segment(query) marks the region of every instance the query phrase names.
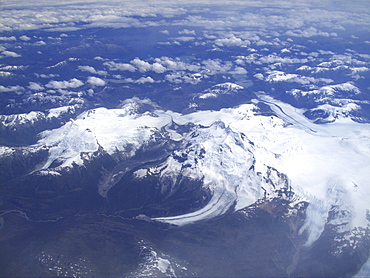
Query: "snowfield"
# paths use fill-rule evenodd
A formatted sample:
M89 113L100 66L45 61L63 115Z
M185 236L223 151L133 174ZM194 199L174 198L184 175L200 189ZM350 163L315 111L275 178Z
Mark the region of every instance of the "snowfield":
M188 146L186 163L191 166L185 168L171 156L166 161L166 169L161 175L174 178L180 173L192 179L204 179L204 188L211 190L213 196L208 204L198 211L173 217L156 218L155 220L177 225L183 225L210 218L224 213L231 208L238 210L250 205L264 196L264 192L273 195L274 188L263 185L262 178L266 177L268 167L272 167L281 173L287 175L289 184L298 199L309 203L306 221L301 231L307 230L309 236L306 245L313 243L322 233L330 210L335 206L348 212L348 217L334 220L342 225L342 230L349 231L357 227L367 227L366 213L370 208L368 201L370 194L369 178L370 168L370 125L357 123L345 117L339 118L333 123L318 125L313 123L303 116L304 110L276 100L260 92L254 103L241 105L235 108L227 108L216 111L201 111L183 115L183 114L157 109L139 113L137 108L143 101L136 99L128 101L119 109L98 108L83 113L60 128L43 132L43 137L36 145L49 147L49 158L43 169L49 168L54 161L59 161L59 167L71 167L74 163L82 165L81 153L93 153L101 147L110 154L119 151L130 157L145 143L152 139L154 133L161 132L173 140L186 142ZM258 101L267 103L277 116L256 115ZM180 134L169 126L173 122L181 126L192 122L196 126L190 133ZM145 177L145 170L141 168L139 177ZM276 184L281 182L275 179Z

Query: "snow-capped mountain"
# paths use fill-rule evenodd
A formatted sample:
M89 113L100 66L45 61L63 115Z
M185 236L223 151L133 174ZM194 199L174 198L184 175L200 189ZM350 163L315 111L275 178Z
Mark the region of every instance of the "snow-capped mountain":
M132 99L125 102L117 109L96 108L82 113L59 128L42 132L40 140L30 148L28 152L37 154L42 150L48 150L47 158L28 175L52 176L68 169L86 167L103 155L112 156L113 165L101 168L97 192L109 200L111 189L120 190L122 180L132 175L132 179L143 183L155 180L161 185L155 193L169 200L190 181L205 193L197 195L203 207L190 208L179 215L159 217L153 214L153 220L178 225L184 225L220 216L230 211L237 211L253 205L275 199L286 200L291 208L302 202L308 203L305 222L299 231L307 231L307 245L314 243L329 224L339 226L338 233L343 234L365 228L363 236L368 236L367 204L362 196L368 195L367 178L370 158L367 151L369 140L368 130L362 125L346 120L326 126L316 125L303 116L304 110L297 109L264 95L260 95L253 103L215 111L200 111L184 115L174 112L161 110L149 100ZM260 115L258 103L268 104L276 116ZM14 148L3 148L3 160ZM158 152L156 146L161 146L162 151ZM341 213L347 217L334 216Z
M207 89L200 93L195 94L189 107L194 108L207 110L210 109L221 109L219 108L234 106L251 100L255 95L247 90L242 86L229 82L218 84Z
M37 111L32 111L28 113L5 115L0 115L0 120L1 142L5 145L18 145L31 144L36 142L38 133L44 130L59 127L76 115L81 112L81 105L75 104L77 105L66 106L50 109L45 112Z
M236 84L230 82L226 82L226 83L214 85L212 88L206 90L202 93L200 93L197 97L201 99L212 98L217 98L218 96L227 94L230 95L234 93L238 94L237 93L244 89L243 87Z
M240 0L226 1L117 1L97 0L23 1L1 0L0 12L0 95L0 215L1 277L95 276L104 277L370 277L370 190L369 183L370 161L370 57L369 53L370 15L365 1L244 1Z

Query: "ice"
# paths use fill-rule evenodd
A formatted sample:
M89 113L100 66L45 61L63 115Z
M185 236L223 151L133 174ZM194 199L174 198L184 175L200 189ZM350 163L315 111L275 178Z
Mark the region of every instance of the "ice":
M351 277L361 278L366 277L370 277L370 256L367 261L363 264L361 268L357 274Z
M60 128L50 131L46 131L41 134L42 138L37 144L50 147L49 158L43 169L48 168L53 162L57 160L62 162L61 167L71 166L75 163L81 165L83 162L79 155L84 152L91 153L97 151L100 145L107 153L112 154L118 151L125 153L129 156L134 155L136 150L145 142L149 140L155 131L171 122L171 116L161 113L156 116L146 113L139 115L129 112L136 107L129 103L120 109L113 109L99 108L87 111L78 116L76 120L72 120Z
M110 155L118 151L130 157L146 142L152 139L153 134L160 131L173 140L187 144L187 168L170 156L161 167L135 173L136 177L143 178L145 173L156 172L174 181L179 173L191 179L204 181L204 187L212 192L212 197L208 204L198 211L178 216L157 218L156 220L179 225L184 225L211 218L224 213L231 208L238 210L254 203L263 196L261 177L257 172L264 176L269 166L286 175L297 199L308 201L307 218L301 232L308 231L308 246L322 234L331 207L336 206L349 212L349 219L345 229L349 230L367 226L366 213L370 208L368 201L370 194L369 178L370 168L370 124L357 123L348 118L338 118L334 123L317 125L304 116L305 109L299 109L275 99L260 92L256 94L259 99L250 104L244 104L234 108L227 108L216 111L199 111L185 115L170 111L162 111L147 99L145 103L154 107L151 112L138 112L138 99L129 100L123 103L121 108L115 109L98 108L87 111L58 129L44 132L38 146L49 146L49 159L43 168L47 169L55 160L63 167L70 167L74 164L82 164L81 152L96 152L100 146ZM258 101L268 104L277 116L265 116L256 114ZM190 123L196 125L189 134L180 134L171 128L172 123L183 125ZM349 83L343 87L353 89ZM200 158L202 148L205 154ZM346 194L336 194L342 191Z
M370 194L369 178L370 168L370 125L357 123L347 118L337 120L335 123L320 125L315 124L303 116L304 110L296 108L259 93L260 100L270 105L278 117L269 117L253 115L253 105L242 105L237 108L214 111L201 111L186 115L172 113L175 122L182 124L190 122L207 126L220 119L233 130L245 134L254 144L254 154L256 161L256 169L262 170L265 164L272 166L282 173L287 175L296 194L311 204L307 210L307 218L305 226L309 234L308 245L319 237L326 222L330 208L339 202L337 200L328 198L328 192L331 188L339 186L347 192L340 203L346 208L352 208L353 216L347 228L352 229L359 226L367 227L366 212L370 208L368 201ZM237 192L242 200L245 192Z

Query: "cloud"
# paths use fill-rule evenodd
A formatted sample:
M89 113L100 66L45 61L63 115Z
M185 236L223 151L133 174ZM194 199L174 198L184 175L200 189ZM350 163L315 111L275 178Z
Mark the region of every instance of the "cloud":
M262 73L258 73L254 75L254 77L260 80L264 80L264 77Z
M194 30L191 30L185 29L183 30L178 32L179 34L186 35L194 35L195 37L196 34Z
M27 41L31 40L31 38L25 35L23 35L19 37L20 40Z
M14 52L10 51L5 51L1 52L1 54L7 57L11 57L15 58L22 57L22 56Z
M313 27L309 27L309 28L302 30L289 30L285 33L287 36L304 37L322 36L326 37L333 36L337 36L337 34L336 33L332 33L324 32L320 31Z
M59 77L59 74L39 74L35 73L36 76L42 78L52 78Z
M272 54L268 54L270 55L260 57L258 62L271 64L278 63L286 64L303 63L307 63L308 61L309 60L305 58L301 59L297 58L281 57L277 55Z
M28 87L29 89L37 91L42 90L45 88L39 84L35 82L30 82Z
M150 77L142 77L135 81L135 83L143 84L144 83L154 83L155 81L152 77L148 76Z
M96 71L94 67L90 66L78 66L78 69L82 71L89 72L95 74L102 75L106 75L109 74L105 71Z
M165 56L163 57L154 59L155 62L159 63L165 67L169 70L173 70L175 71L182 70L195 71L199 71L200 69L200 65L198 64L190 64L183 62L182 61L178 59L173 59Z
M200 82L202 78L206 78L209 77L205 74L198 73L194 73L190 74L184 71L176 71L165 76L165 80L172 83L177 83L177 84L185 82L185 83L196 84Z
M274 64L278 63L283 64L297 64L301 63L303 64L308 62L309 61L307 58L287 57L282 57L278 55L274 54L270 54L266 56L260 55L262 54L253 53L246 56L237 56L237 60L234 62L238 64L238 65L253 64L261 65L262 64Z
M38 46L42 46L47 44L45 42L41 40L41 41L34 42L36 43L33 45Z
M176 42L182 41L180 42L187 42L195 40L195 37L187 36L182 36L180 37L176 37L172 39Z
M6 92L19 91L23 91L24 89L23 87L18 85L16 86L9 86L7 87L0 85L0 92Z
M167 35L169 35L170 34L168 30L161 30L160 33Z
M139 71L144 72L148 71L149 69L150 71L151 65L149 63L142 60L138 58L135 58L135 59L131 61L131 65L132 64L136 67L137 67Z
M2 41L16 41L17 40L15 36L7 37L5 37L1 36L0 39Z
M142 77L136 80L135 80L131 78L127 78L123 80L126 83L145 84L143 83L153 83L157 82L151 77L149 76L147 77Z
M247 70L244 68L240 67L236 67L233 71L229 72L232 74L247 74Z
M158 63L153 63L151 69L153 71L157 73L163 73L168 70L162 65Z
M135 72L136 70L136 69L133 65L126 63L117 63L113 61L108 61L110 62L104 62L103 65L108 66L109 70L116 71L126 71Z
M332 0L326 3L318 0L312 1L249 1L233 0L225 2L221 0L207 1L209 0L199 1L188 0L180 1L165 1L161 0L153 1L95 1L89 0L77 1L63 0L56 2L35 0L30 4L25 4L21 1L2 1L2 9L7 11L2 16L3 21L0 27L0 31L31 30L43 29L64 31L95 27L127 28L132 27L163 26L168 25L170 18L185 14L189 15L175 22L177 26L198 26L216 30L228 30L239 27L263 30L264 29L299 29L314 25L331 29L335 28L340 29L342 25L369 26L368 15L361 10L354 12L352 11L360 5L366 10L366 1L356 1L356 5L350 5L341 0L342 7L345 4L346 8L338 11L332 9ZM205 12L199 15L199 2L205 6L223 5L234 8L235 12L228 8L218 10L217 15ZM195 30L185 29L179 32L186 35L195 35ZM247 7L270 7L270 12L265 9L248 11ZM161 16L162 20L152 20L156 16ZM285 9L276 9L280 7ZM47 4L47 8L43 7Z
M303 85L307 85L313 83L330 83L335 82L331 79L323 78L318 78L303 76L296 74L285 73L285 72L274 70L275 71L271 71L267 72L268 75L265 79L266 82L283 82L298 83ZM255 76L256 78L260 78L256 75Z
M88 77L88 81L87 82L92 85L99 86L105 86L106 84L106 83L103 79L96 77Z
M204 64L204 69L208 71L209 74L225 73L229 71L232 67L232 63L228 61L222 61L218 59L213 59L215 60L209 59L202 62L203 66Z
M216 45L220 47L230 47L235 46L242 47L246 47L251 44L250 43L248 40L243 40L240 38L238 38L233 35L231 37L227 38L216 39L215 42Z
M168 70L161 64L156 62L152 64L149 63L138 58L136 58L130 62L133 66L134 65L140 72L153 71L157 73L163 73Z
M48 88L59 89L73 88L77 88L84 85L85 84L81 81L75 78L74 78L67 81L50 81L48 84L44 85Z

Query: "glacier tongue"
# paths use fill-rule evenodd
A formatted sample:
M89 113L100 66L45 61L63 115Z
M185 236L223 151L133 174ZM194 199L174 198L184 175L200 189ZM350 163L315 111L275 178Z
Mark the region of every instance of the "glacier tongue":
M303 228L308 234L307 246L319 238L329 218L329 213L333 207L346 212L347 218L342 220L344 231L350 231L358 227L368 227L368 221L366 216L370 208L368 201L370 194L368 175L370 171L370 124L360 124L348 119L339 119L335 123L319 125L313 123L303 116L304 110L296 108L259 93L260 101L269 105L278 117L269 117L255 114L256 107L252 104L247 104L234 108L222 109L218 111L200 111L185 115L170 112L176 122L180 124L192 123L205 126L209 126L221 119L228 128L240 134L245 134L253 144L252 152L255 159L254 167L256 171L265 175L267 165L275 168L278 172L286 174L297 198L310 204L307 210L307 218ZM228 179L239 181L251 173L248 169L248 164L235 165L239 171L235 176L226 173L223 177L222 166L215 170L216 162L212 166L216 182L212 185L216 188L229 188L229 181L224 185L216 181ZM259 195L252 191L258 190L260 185L257 178L251 187L245 186L238 187L235 192L237 196L235 209L239 209L249 204L244 198L248 201L250 193L256 199ZM160 220L178 224L190 222L189 217L196 214L192 213L183 218L184 222L180 222L180 216L176 218L160 218ZM238 161L240 151L237 147L233 155L224 157L223 164L227 165L226 159ZM193 220L202 219L198 213ZM205 212L203 217L211 217ZM217 155L211 158L217 160ZM337 192L346 192L341 195Z
M170 111L160 110L149 101L134 99L124 102L121 108L115 109L98 108L85 112L58 129L43 132L37 146L49 148L49 158L42 169L51 168L57 161L60 168L83 163L83 153L92 153L101 148L111 155L118 153L131 157L146 143L155 141L155 134L160 134L170 140L178 142L182 147L173 151L158 168L162 179L173 181L163 185L162 192L174 191L180 176L195 180L202 180L204 189L212 192L213 196L205 207L195 212L177 216L156 218L156 220L179 225L190 223L220 215L231 209L241 209L266 196L273 196L276 189L274 184L285 184L276 178L269 184L263 181L272 177L268 169L276 169L276 173L286 174L287 184L292 187L296 199L308 202L307 217L303 229L308 232L308 245L315 241L321 234L328 220L330 210L335 207L347 212L348 219L342 221L346 230L368 226L366 215L369 208L368 199L370 192L368 177L370 170L370 131L369 124L360 124L347 119L342 119L330 124L316 125L303 116L304 111L273 99L260 93L254 103L263 102L269 105L277 116L258 115L258 107L254 104L246 104L233 108L227 108L216 111L199 111L184 115ZM175 127L188 125L193 127L182 130ZM337 192L334 198L332 192Z
M162 173L162 178L170 178L174 184L177 181L179 176L183 176L194 179L203 180L203 187L212 191L212 197L208 204L198 211L173 217L167 217L155 218L155 220L177 225L183 225L210 218L223 214L237 204L236 208L238 209L252 204L263 196L260 178L256 173L253 166L255 161L252 150L252 146L245 136L233 131L227 127L221 121L217 121L209 127L199 127L185 138L186 147L174 155L185 160L181 163L176 163L174 156L170 156L166 162L166 169Z

